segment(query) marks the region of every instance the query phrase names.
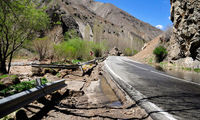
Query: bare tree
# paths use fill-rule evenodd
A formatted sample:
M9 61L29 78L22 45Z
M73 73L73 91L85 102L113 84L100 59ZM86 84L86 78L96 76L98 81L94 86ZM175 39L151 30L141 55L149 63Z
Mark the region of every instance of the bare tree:
M43 38L39 38L35 40L34 39L34 43L33 41L35 51L39 54L39 59L40 61L45 59L45 56L46 58L49 57L51 51L50 50L52 49L52 45L53 41L52 43L48 38L49 37L45 37Z

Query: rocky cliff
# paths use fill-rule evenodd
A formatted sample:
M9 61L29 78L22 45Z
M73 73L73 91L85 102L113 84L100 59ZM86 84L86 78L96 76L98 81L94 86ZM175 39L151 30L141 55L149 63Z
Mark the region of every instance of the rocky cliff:
M61 26L63 30L63 33L71 29L75 29L84 40L88 40L98 42L104 42L111 48L115 46L121 49L129 48L139 50L143 47L144 43L151 40L157 36L162 33L162 31L146 23L141 21L125 12L122 10L111 4L104 3L98 2L91 0L56 0L52 1L46 1L43 3L50 7L47 12L50 14L51 18L54 23L60 21L62 22Z
M194 60L199 60L200 62L200 0L170 0L171 4L171 19L174 24L173 31L173 36L171 40L171 47L170 56L171 58L176 60L182 58L190 57Z

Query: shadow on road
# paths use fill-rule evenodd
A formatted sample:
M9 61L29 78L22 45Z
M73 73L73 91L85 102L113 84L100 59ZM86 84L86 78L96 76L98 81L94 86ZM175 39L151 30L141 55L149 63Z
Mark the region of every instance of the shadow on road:
M200 117L200 103L199 105L200 98L200 94L182 93L177 93L179 94L167 95L153 96L138 100L137 102L136 100L136 104L140 105L141 103L145 101L149 101L164 109L164 111L155 111L151 112L148 114L149 116L154 113L168 112L169 113L173 115L181 114L181 117L184 119L189 119L189 118L193 120L193 119L198 120ZM191 115L192 113L192 117Z

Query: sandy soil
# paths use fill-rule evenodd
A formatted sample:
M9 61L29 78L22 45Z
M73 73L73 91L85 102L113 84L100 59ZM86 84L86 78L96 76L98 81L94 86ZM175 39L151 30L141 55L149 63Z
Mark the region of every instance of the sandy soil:
M158 37L157 37L153 40L148 43L147 44L145 48L137 54L134 56L129 58L143 63L147 63L150 61L148 60L154 57L153 52L153 51L159 43L160 37L159 35Z

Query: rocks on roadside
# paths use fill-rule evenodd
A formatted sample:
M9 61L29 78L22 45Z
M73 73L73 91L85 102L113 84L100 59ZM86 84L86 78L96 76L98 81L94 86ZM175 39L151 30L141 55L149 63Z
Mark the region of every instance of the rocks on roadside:
M7 75L9 76L1 79L0 80L1 84L0 85L1 90L2 89L7 87L11 85L14 85L20 83L20 81L18 77L19 76L13 75Z
M42 76L43 74L42 75L42 70L43 69L39 68L32 67L32 71L31 69L32 73L32 76Z
M122 51L120 50L116 47L115 47L109 51L109 56L123 56Z
M79 81L73 80L75 81L68 81L64 82L67 84L67 87L60 90L59 93L62 94L66 93L67 91L68 95L68 96L73 97L77 97L81 96L85 94L83 90L82 92L82 90L84 86L85 82Z
M54 69L46 68L45 68L43 69L42 70L42 74L46 74L49 73L53 75L55 75L59 72Z
M57 75L53 75L49 73L48 73L43 76L50 82L56 81L60 79Z
M175 64L179 66L181 66L185 68L191 68L195 69L196 68L200 68L200 62L198 60L194 60L190 57L185 57L187 58L182 58L178 60L174 61L174 65Z
M71 72L71 70L64 69L60 71L59 72L59 77L63 78Z
M55 75L59 72L57 70L53 69L46 68L42 69L43 68L38 68L32 67L32 76L43 76L48 73L53 74L51 75Z

